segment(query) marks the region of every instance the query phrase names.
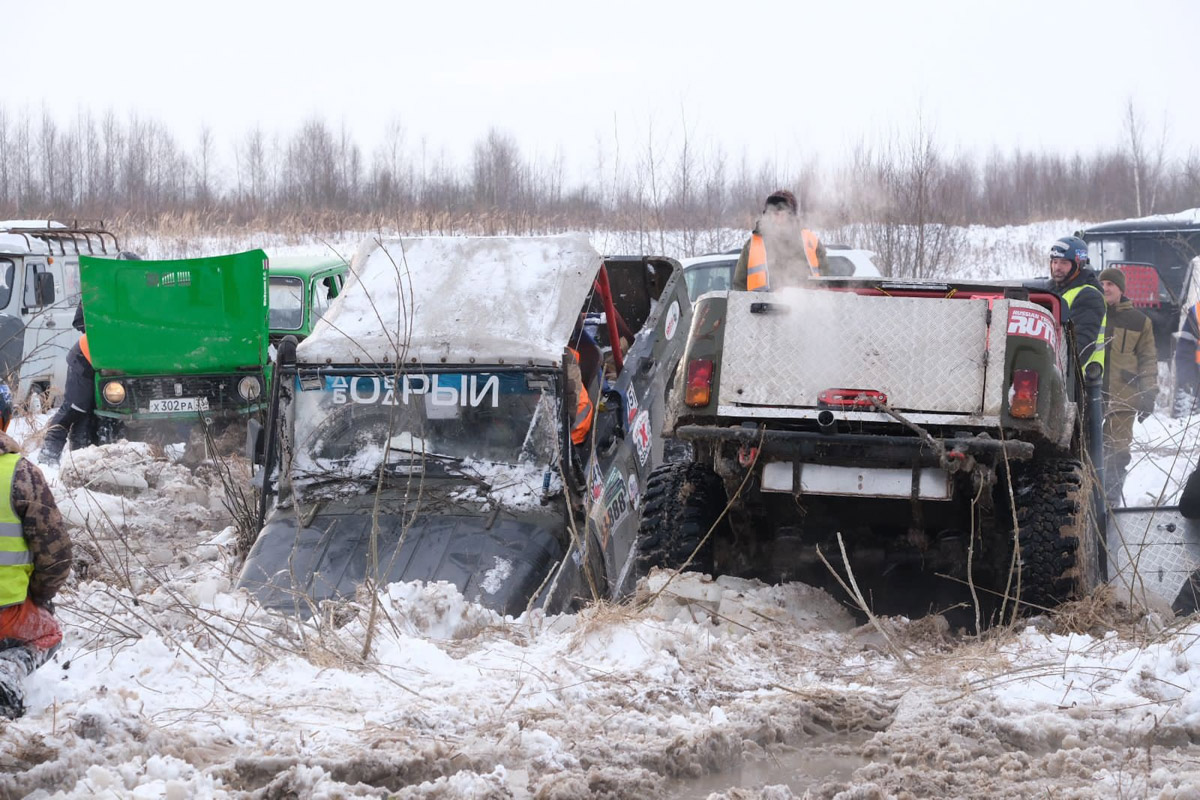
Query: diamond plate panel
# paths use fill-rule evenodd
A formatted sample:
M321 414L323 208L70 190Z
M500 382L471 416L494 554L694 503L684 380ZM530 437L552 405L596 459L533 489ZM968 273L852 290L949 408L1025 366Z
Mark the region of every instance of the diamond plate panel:
M894 408L935 412L980 413L984 388L988 306L987 301L896 297L868 297L842 292L794 290L774 293L730 292L718 395L720 403L784 406L816 406L819 391L833 387L873 389L884 392ZM769 313L750 313L752 303L770 303Z
M1132 591L1135 595L1150 594L1169 604L1173 602L1192 571L1200 567L1200 523L1182 518L1175 506L1156 509L1119 509L1109 516L1108 533L1110 583L1124 591Z

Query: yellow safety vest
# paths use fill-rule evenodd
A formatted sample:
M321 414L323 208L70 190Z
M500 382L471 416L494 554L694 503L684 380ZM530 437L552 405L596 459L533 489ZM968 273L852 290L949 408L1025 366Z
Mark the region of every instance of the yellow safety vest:
M1105 304L1105 310L1093 350L1089 358L1081 365L1082 369L1092 362L1098 363L1102 370L1105 368L1105 331L1107 324L1107 304ZM1091 289L1100 292L1096 287L1089 284L1083 284L1063 293L1062 297L1070 308L1076 296L1084 289Z
M14 453L0 455L0 608L20 604L26 600L29 583L34 568L28 545L23 533L22 522L13 508L11 500L14 473L21 456Z

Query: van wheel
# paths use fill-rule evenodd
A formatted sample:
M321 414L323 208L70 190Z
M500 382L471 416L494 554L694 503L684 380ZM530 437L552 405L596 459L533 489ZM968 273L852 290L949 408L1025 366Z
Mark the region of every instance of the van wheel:
M1073 459L1049 459L1029 466L1014 476L1020 551L1020 595L1022 602L1037 608L1052 608L1062 602L1084 597L1100 584L1099 534L1094 522L1090 497L1092 487L1081 462Z
M726 506L726 492L720 477L702 464L676 462L662 465L650 473L643 499L643 512L639 529L636 566L639 575L645 575L654 567L669 569L686 569L712 574L714 570L713 539L728 534L728 522L720 517Z

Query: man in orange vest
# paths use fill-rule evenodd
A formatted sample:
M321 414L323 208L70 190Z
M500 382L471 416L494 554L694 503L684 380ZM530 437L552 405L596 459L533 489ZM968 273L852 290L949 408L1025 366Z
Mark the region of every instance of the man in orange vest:
M73 326L82 333L79 341L68 351L67 358L68 367L64 395L61 405L52 420L45 436L39 459L43 464L57 464L69 436L72 450L95 443L96 433L94 373L87 344L86 329L82 305L77 308Z
M1173 399L1172 416L1177 417L1189 416L1197 410L1200 391L1200 302L1188 308L1184 315L1180 329L1177 336L1175 358L1175 395Z
M768 196L761 216L743 248L735 269L731 289L743 291L770 291L791 286L804 286L811 277L827 274L825 247L814 232L802 226L798 217L798 206L795 196L788 190L779 190Z

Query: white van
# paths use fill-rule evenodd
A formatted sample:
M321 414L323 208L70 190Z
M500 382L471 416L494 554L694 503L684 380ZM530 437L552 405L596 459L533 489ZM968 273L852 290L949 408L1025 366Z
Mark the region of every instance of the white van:
M682 259L689 295L692 300L709 291L725 291L730 287L741 248L721 253ZM874 251L855 248L840 244L828 244L826 248L826 257L830 277L881 277L881 272L873 261Z
M61 393L65 382L66 352L80 338L72 323L80 297L79 255L119 256L120 251L116 236L100 227L86 227L43 220L0 220L0 377L12 386L19 401L44 392Z

